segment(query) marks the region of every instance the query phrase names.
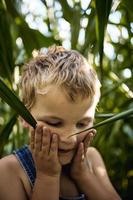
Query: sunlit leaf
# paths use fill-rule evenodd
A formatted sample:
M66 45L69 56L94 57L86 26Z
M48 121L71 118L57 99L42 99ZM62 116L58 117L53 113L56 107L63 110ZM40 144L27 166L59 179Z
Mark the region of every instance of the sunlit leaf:
M104 38L105 30L107 23L109 14L111 9L112 1L113 0L105 0L99 1L101 0L95 0L96 12L96 30L98 42L99 47L100 61L101 73L103 73L102 70L103 70L102 68L103 52L103 48ZM101 75L102 77L102 74Z
M60 44L59 41L54 39L53 36L45 36L40 32L29 27L27 23L22 16L17 10L13 3L11 1L5 0L7 8L8 11L13 19L14 22L17 27L18 31L18 36L21 37L26 51L29 57L31 57L32 53L33 50L36 49L38 50L39 49L42 47L47 47L55 43L56 44Z

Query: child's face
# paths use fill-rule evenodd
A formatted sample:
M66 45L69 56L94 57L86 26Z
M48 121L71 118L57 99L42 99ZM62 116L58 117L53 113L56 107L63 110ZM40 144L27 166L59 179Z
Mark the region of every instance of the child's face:
M50 128L52 132L54 132L58 134L59 138L59 158L62 165L67 164L70 162L78 146L79 142L83 141L83 140L87 134L87 132L82 133L78 135L75 135L71 137L67 137L77 132L79 132L83 130L92 126L95 112L95 106L90 106L90 100L91 99L87 98L83 100L79 100L78 102L74 103L69 102L64 93L61 89L56 87L57 86L52 86L52 87L48 92L48 93L44 95L40 94L37 94L36 98L36 102L34 106L32 107L31 112L34 117L37 121L39 124L44 123L45 126ZM62 150L71 150L69 151L60 151Z

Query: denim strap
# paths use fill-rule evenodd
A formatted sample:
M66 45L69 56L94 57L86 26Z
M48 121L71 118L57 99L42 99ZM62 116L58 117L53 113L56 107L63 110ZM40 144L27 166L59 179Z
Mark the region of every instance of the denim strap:
M29 150L28 145L24 145L23 147L14 151L13 150L13 155L14 153L20 163L22 167L26 173L30 182L30 183L33 188L35 181L36 175L36 171L34 161L32 157L31 151Z

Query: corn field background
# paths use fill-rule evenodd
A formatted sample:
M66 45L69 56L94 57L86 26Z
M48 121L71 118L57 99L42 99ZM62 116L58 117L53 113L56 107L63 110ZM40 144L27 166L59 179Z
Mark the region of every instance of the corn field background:
M20 93L18 85L21 75L23 64L36 54L37 50L45 51L52 44L62 45L68 49L75 49L82 53L95 68L102 84L101 93L101 100L97 108L95 124L107 119L118 113L123 113L121 118L109 123L107 122L103 125L97 128L97 134L92 144L100 151L104 159L111 181L122 198L126 200L133 199L133 116L132 112L129 114L128 110L133 111L133 21L133 1L127 0L65 0L33 0L0 0L0 78L8 87L12 91L19 97ZM3 93L1 81L0 83L0 157L10 154L15 148L18 148L28 142L28 134L27 130L23 128L18 117L20 113L15 111L16 100L10 96L6 96L6 89ZM24 111L21 112L25 115Z

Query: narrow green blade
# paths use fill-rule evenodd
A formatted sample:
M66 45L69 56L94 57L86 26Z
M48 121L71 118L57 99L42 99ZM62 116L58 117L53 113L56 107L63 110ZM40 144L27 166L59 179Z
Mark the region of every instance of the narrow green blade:
M116 114L113 116L107 119L100 122L89 128L77 133L73 134L68 137L70 137L74 135L76 135L89 130L95 128L99 127L104 125L115 121L120 119L124 118L133 114L133 108L131 109L130 109L126 111L124 111L120 113Z
M9 105L19 114L22 118L34 128L35 128L37 123L36 121L31 114L23 104L18 98L6 85L1 79L0 77L0 97Z
M95 1L96 13L96 34L98 41L99 50L100 60L101 73L103 73L103 69L102 65L103 57L104 39L106 26L107 26L108 18L111 8L112 2L112 0L105 0L99 1L101 0L95 0L94 3ZM101 75L102 77L102 74Z
M12 43L13 43L11 33L9 21L8 14L5 7L5 3L4 1L0 1L0 73L1 77L7 77L11 84L12 80L12 75L14 68L13 48Z

